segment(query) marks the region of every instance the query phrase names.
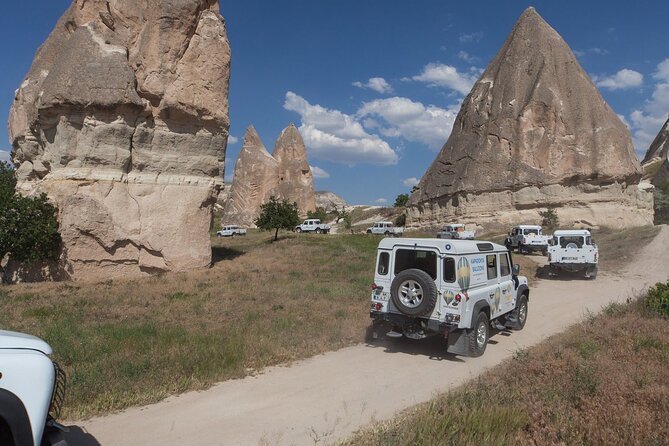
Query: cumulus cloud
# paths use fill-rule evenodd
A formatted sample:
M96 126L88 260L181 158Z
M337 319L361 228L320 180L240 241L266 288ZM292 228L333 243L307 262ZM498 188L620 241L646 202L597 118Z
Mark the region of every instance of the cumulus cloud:
M234 145L238 143L240 139L234 136L230 135L228 137L228 145Z
M392 165L398 163L398 154L383 140L377 136L366 132L361 123L351 116L336 110L331 110L318 105L312 105L302 97L290 91L286 93L284 108L299 114L301 118L301 125L299 129L312 155L316 158L351 165L363 163L381 165Z
M484 35L484 33L480 31L476 32L470 33L464 33L459 35L458 39L461 43L465 43L478 42L483 39Z
M402 184L407 187L413 187L418 185L420 181L418 178L414 177L410 177L402 181Z
M657 69L652 76L656 81L651 97L640 107L631 113L630 118L634 145L638 156L643 157L653 140L657 135L659 131L666 121L669 110L669 58L658 64Z
M619 90L640 87L643 83L643 75L636 71L628 69L623 69L612 75L606 76L594 76L593 79L596 85L601 88L605 88L611 90Z
M382 204L388 203L388 200L385 198L379 198L375 200L375 203Z
M474 69L469 73L464 73L460 72L454 67L449 65L437 63L430 63L424 67L422 73L411 78L411 80L423 82L432 87L446 87L464 95L468 94L480 74L480 70Z
M457 57L462 60L466 61L466 62L471 64L479 62L479 58L471 55L467 52L462 50L458 52Z
M353 86L364 89L370 89L377 92L381 94L390 93L394 90L392 87L384 78L380 77L374 77L369 79L365 84L359 81L353 82Z
M382 135L390 137L401 137L409 141L420 142L437 151L446 141L450 134L460 105L455 105L447 109L431 105L426 106L421 103L402 97L393 97L363 103L356 116L363 118L374 117L373 122L377 124L380 119L387 125L379 130Z
M0 161L10 162L10 152L8 151L0 150Z
M317 179L325 179L330 178L330 174L328 172L321 168L316 166L310 165L311 170L314 178Z

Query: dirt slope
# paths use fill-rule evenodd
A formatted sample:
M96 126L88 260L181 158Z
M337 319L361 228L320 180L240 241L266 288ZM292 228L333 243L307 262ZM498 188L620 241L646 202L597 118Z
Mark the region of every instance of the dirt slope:
M531 346L577 322L590 312L597 312L609 302L623 300L638 293L648 286L669 277L669 227L665 226L654 241L644 249L621 275L601 273L596 281L574 280L544 280L532 289L528 321L524 331L494 335L484 356L480 358L447 357L438 342L401 342L355 346L305 360L288 367L273 367L258 376L221 383L207 391L187 393L148 407L130 409L121 413L78 423L90 435L82 435L80 429L74 429L70 440L73 445L127 445L308 445L333 443L372 421L390 418L398 411L455 387L498 364L519 349Z

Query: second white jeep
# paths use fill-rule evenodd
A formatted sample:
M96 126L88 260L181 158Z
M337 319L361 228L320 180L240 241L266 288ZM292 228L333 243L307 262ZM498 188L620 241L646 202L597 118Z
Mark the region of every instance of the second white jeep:
M538 225L518 225L512 229L505 241L505 246L511 251L515 248L522 254L534 251L540 251L543 255L547 254L549 243L552 237L549 235L542 235L542 227Z
M559 230L554 232L550 245L548 249L549 272L556 274L560 271L577 272L582 271L585 277L594 279L597 275L598 253L598 248L592 239L591 232L587 230Z
M527 279L519 274L519 265L512 266L511 255L504 246L484 241L451 240L414 238L408 239L397 239L385 238L378 245L376 267L371 297L372 336L403 337L421 339L430 335L443 334L447 339L447 352L471 356L479 356L485 352L491 325L498 329L510 328L522 329L528 317L529 289Z

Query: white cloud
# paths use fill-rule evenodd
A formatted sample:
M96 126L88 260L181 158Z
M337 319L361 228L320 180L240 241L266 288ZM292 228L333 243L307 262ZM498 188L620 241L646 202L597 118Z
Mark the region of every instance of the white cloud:
M415 177L410 177L412 178L408 178L402 181L403 185L407 187L413 187L418 185L420 181L419 179Z
M462 43L479 42L484 37L484 33L480 31L471 33L468 34L464 33L459 35L458 40Z
M651 98L646 101L642 106L631 113L630 118L634 144L637 154L642 158L652 142L666 121L669 110L669 58L658 64L657 71L651 76L658 81L655 85Z
M315 158L351 165L362 163L381 165L392 165L398 163L398 155L388 144L378 136L367 133L361 124L353 117L336 110L327 109L319 105L313 105L300 96L290 91L286 93L284 108L299 114L301 118L301 125L299 129L306 144Z
M228 137L228 145L234 145L238 143L240 139L234 136L230 135Z
M462 50L458 52L457 57L462 60L466 61L466 62L471 64L473 63L477 63L479 60L479 58L471 55L467 52Z
M369 79L366 83L358 82L360 81L353 82L353 86L364 89L370 89L377 92L381 94L390 93L394 90L392 87L384 78L380 77L374 77Z
M10 160L10 153L11 152L7 151L0 150L0 161L4 161L9 162Z
M319 179L325 179L330 178L330 174L328 172L321 168L316 166L311 165L310 167L314 178Z
M455 67L449 65L436 63L430 63L424 67L422 73L411 78L412 80L426 83L432 87L446 87L456 91L464 95L468 94L474 84L479 76L480 70L475 69L468 73L459 73Z
M375 200L375 203L383 204L388 203L388 200L385 198L379 198Z
M415 102L407 98L399 97L385 98L363 103L356 116L361 118L374 117L374 122L381 118L388 126L378 131L383 135L390 137L401 137L409 141L421 142L433 149L439 149L447 141L459 109L459 104L446 109L431 105L426 106L419 102Z
M622 122L629 128L627 129L631 129L631 127L625 116L621 114L617 114L617 115Z
M643 75L636 71L628 69L622 69L613 75L607 76L594 76L593 79L595 83L598 87L605 88L611 90L627 89L631 88L640 87L643 83Z

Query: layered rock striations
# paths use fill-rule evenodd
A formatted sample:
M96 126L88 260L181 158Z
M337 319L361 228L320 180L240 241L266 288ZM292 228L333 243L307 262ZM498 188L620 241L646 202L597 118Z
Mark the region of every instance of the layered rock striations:
M246 226L254 226L254 220L260 215L260 206L273 196L296 204L301 215L305 217L307 212L315 210L316 206L312 172L307 161L306 147L297 128L292 124L283 130L275 145L273 155L269 154L253 126L248 127L244 138L244 142L235 166L234 177L229 197L225 204L222 220L222 224L236 224Z
M431 226L455 219L480 223L491 222L509 223L538 219L537 210L556 206L563 225L578 222L619 226L652 223L652 196L637 187L641 174L640 165L635 156L629 131L607 104L560 35L545 22L533 8L528 8L521 16L503 46L465 99L454 124L451 136L410 197L408 219L411 226Z
M72 277L108 277L201 267L211 264L211 251L208 233L213 205L223 181L225 155L229 125L228 98L230 51L224 23L215 0L149 0L138 2L123 0L75 0L37 53L25 80L17 91L9 118L12 158L17 165L18 187L25 194L45 192L58 207L63 244L62 265Z
M669 181L669 118L651 144L642 162L645 172L649 176L652 183L656 186L660 186Z

